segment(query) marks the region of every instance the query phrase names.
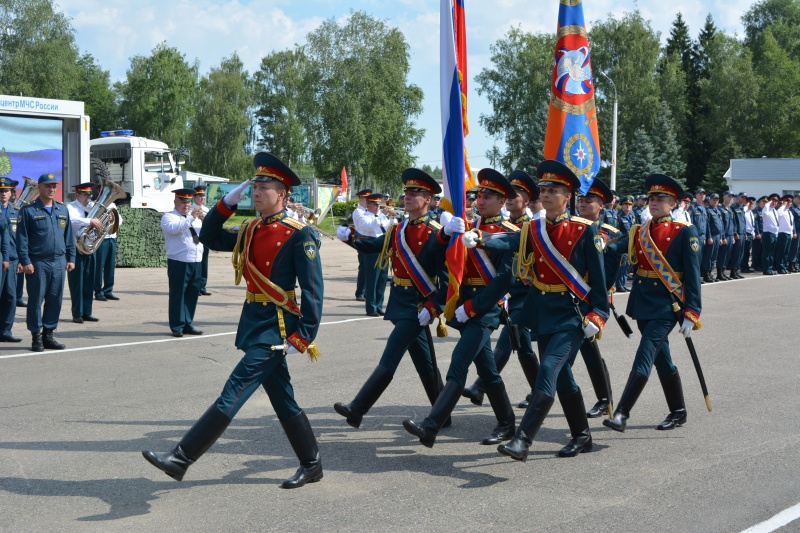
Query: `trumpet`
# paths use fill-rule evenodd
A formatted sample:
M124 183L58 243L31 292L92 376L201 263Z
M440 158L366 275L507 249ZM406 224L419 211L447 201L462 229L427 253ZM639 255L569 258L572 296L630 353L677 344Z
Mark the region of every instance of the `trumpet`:
M27 205L31 204L38 196L38 192L37 183L30 178L22 175L23 180L25 181L25 185L21 193L12 206L18 210Z
M322 230L317 226L321 212L319 208L312 210L300 204L293 204L291 209L301 216L305 222L320 234L332 240L336 240L336 237Z

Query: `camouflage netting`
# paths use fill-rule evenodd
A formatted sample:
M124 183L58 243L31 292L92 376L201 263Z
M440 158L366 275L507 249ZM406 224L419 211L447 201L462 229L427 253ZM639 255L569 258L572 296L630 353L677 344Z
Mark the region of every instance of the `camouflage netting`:
M160 223L163 214L154 210L142 208L133 209L126 205L118 206L123 222L120 226L118 234L118 249L116 259L117 267L166 267L167 263L164 238L161 230Z

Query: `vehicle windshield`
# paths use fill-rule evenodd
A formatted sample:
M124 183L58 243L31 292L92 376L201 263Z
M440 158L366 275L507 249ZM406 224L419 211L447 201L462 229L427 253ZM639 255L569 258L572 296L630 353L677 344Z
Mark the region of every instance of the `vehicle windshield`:
M144 153L144 168L145 172L164 173L170 173L174 172L171 156L170 152L162 152L150 151Z

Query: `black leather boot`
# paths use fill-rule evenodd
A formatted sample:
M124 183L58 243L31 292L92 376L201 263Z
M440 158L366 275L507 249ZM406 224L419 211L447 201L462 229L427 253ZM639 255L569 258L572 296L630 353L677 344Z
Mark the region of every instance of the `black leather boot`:
M482 386L481 378L477 378L471 386L464 387L460 395L469 399L472 404L479 406L483 404L484 396L485 391Z
M509 439L515 434L515 416L503 382L501 382L486 389L486 393L495 414L497 421L497 425L487 437L482 440L481 444L486 445L499 444L504 441Z
M174 479L178 481L182 480L189 466L201 457L223 433L230 423L231 419L221 412L215 405L211 405L201 417L184 436L176 447L171 452L157 453L148 450L141 452L145 459Z
M730 278L726 275L725 274L723 269L718 269L717 272L717 280L726 281L728 281L732 279Z
M603 425L616 431L623 432L625 431L627 420L630 415L630 411L638 399L647 382L648 377L636 371L632 371L616 409L613 418L603 420Z
M65 349L65 345L57 342L53 336L54 329L43 328L42 339L44 348L49 349L57 350L61 350Z
M347 423L354 428L359 428L364 416L379 398L391 382L393 378L393 374L386 368L378 365L359 391L351 403L347 404L340 402L334 403L334 408L337 413L346 418Z
M441 380L441 376L437 374L437 378L435 379L432 374L427 374L420 377L422 383L431 406L434 405L438 397L439 393L444 387L444 385ZM448 416L442 426L442 428L450 427L452 423L451 416Z
M307 483L313 483L323 479L323 470L318 445L309 421L305 413L302 410L299 414L285 421L280 422L293 449L300 462L300 466L294 475L281 484L281 488L289 489L302 487Z
M32 341L31 350L35 352L44 352L44 347L42 338L42 334L39 332L32 332Z
M523 372L531 390L535 388L536 381L538 376L539 368L539 362L535 354L524 356L520 355L518 358Z
M517 429L517 432L508 444L502 444L497 447L498 452L519 461L526 461L532 441L535 437L554 402L554 398L549 396L538 390L534 390L531 397L530 404L525 413Z
M605 377L600 369L589 370L589 374L597 399L597 401L593 408L586 413L587 418L598 418L607 414L609 409L609 404L612 397L611 391L607 387ZM607 374L608 371L606 365L605 360L601 358L603 369Z
M421 444L429 448L433 447L437 435L439 431L457 403L463 387L453 380L448 380L441 392L438 396L429 414L422 422L418 424L413 420L409 419L403 421L403 427L410 433L418 437Z
M574 393L564 396L558 396L569 426L572 438L565 447L560 450L558 454L561 457L574 457L581 453L592 451L592 439L589 428L585 406L581 391L580 390Z
M711 272L706 270L703 274L702 280L707 283L714 283L716 280L711 277Z
M519 408L527 409L530 403L532 395L532 393L528 393L525 399L519 402L517 406Z
M659 424L656 429L661 430L670 430L685 424L687 420L687 415L679 372L677 370L674 374L660 379L665 395L670 412L666 419Z
M740 271L735 269L731 271L731 277L734 279L744 279L744 275L743 277L739 272Z

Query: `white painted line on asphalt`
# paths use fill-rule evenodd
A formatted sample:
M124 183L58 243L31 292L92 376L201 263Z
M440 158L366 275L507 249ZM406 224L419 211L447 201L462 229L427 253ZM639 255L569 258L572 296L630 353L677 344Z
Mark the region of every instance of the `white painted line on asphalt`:
M742 533L770 533L800 518L800 503L799 503L781 512L769 519L753 526L743 531Z
M6 359L39 356L63 354L64 353L123 347L159 343L183 341L192 341L205 339L220 336L233 335L237 332L228 332L204 335L200 336L187 336L179 338L173 338L134 342L75 348L70 348L62 350L50 350L43 352L27 352L0 356L0 359ZM368 320L374 320L382 317L366 317L362 318L358 318L327 322L320 323L320 326L340 324L344 323Z

